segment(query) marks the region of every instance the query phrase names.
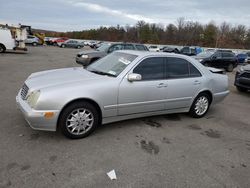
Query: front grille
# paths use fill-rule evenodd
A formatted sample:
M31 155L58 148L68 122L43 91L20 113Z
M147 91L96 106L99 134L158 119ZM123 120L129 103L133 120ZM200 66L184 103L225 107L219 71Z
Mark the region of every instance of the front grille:
M25 84L24 84L21 90L21 97L24 101L28 93L29 89L27 85Z
M250 78L250 72L244 72L241 76L246 78Z

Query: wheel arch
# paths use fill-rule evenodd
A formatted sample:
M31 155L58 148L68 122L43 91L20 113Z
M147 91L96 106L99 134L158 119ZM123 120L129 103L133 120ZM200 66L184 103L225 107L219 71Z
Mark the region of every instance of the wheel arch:
M199 95L203 93L205 93L209 96L210 100L210 105L212 103L213 99L213 95L211 91L207 89L200 91L196 96L195 98Z
M1 46L3 46L5 52L6 49L6 46L2 43L0 43Z
M65 104L61 110L60 110L57 121L57 130L58 128L58 123L62 113L68 106L74 103L79 102L87 102L91 104L97 109L98 113L99 117L100 116L98 124L101 124L102 122L102 111L99 104L95 101L91 99L87 98L76 98L78 99L74 99Z

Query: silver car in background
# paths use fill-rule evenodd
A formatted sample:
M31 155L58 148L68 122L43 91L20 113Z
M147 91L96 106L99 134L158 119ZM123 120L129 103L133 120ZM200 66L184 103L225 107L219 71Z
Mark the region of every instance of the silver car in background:
M228 85L228 76L214 73L190 57L176 54L153 52L127 51L118 51L112 53L90 65L86 69L80 68L69 68L45 71L34 73L30 75L17 95L16 100L27 121L33 129L41 130L54 131L60 128L64 135L70 138L82 138L88 136L98 125L127 119L164 114L189 112L192 117L199 118L204 116L211 105L223 100L229 94Z

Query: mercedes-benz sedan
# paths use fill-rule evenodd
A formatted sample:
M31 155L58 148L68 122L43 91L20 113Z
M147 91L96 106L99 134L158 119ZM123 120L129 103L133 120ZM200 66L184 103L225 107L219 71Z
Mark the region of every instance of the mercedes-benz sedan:
M130 51L117 51L101 59L90 65L86 69L80 68L69 68L45 71L31 74L27 79L16 97L16 101L30 126L34 129L40 130L55 131L59 128L68 138L82 138L88 136L99 125L122 120L163 114L189 112L192 117L199 118L204 116L211 105L223 100L228 94L228 78L226 75L213 73L207 68L192 58L182 55L166 53Z

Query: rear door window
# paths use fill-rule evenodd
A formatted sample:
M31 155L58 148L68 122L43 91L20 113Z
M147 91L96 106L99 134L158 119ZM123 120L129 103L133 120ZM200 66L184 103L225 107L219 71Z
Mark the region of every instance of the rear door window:
M200 72L193 64L186 60L181 58L169 57L168 56L167 61L166 70L167 78L172 79L184 78L191 77L201 77L202 75Z
M222 55L222 57L233 57L235 56L231 53L227 52L223 52Z
M189 76L189 62L185 60L180 58L168 57L167 60L167 67L166 65L167 73L167 77L171 79L180 78L190 77Z

